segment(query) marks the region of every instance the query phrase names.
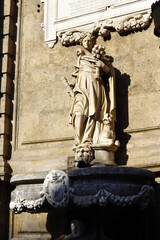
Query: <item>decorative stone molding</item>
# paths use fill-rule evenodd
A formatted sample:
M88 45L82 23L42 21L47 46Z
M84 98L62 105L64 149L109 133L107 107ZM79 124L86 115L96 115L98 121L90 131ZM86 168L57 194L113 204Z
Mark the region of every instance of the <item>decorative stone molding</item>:
M88 32L99 35L106 38L110 35L110 30L114 30L121 34L141 30L149 26L151 17L151 6L154 0L131 0L133 1L125 0L114 1L104 0L97 1L93 0L92 1L68 0L53 0L43 0L44 6L44 21L41 25L45 33L45 41L49 47L53 47L57 41L57 36L60 36L63 45L67 46L79 43L79 39L84 32ZM61 35L66 34L66 42ZM62 10L65 8L65 11Z
M68 176L64 171L56 170L52 170L46 177L44 182L43 187L44 194L47 200L53 207L58 208L67 206L67 205L69 201L69 180Z
M153 202L154 194L154 190L153 186L146 184L145 186L145 181L152 178L149 172L144 170L138 172L138 169L131 168L115 167L108 167L104 168L103 167L87 170L80 170L77 176L75 176L75 173L78 172L77 170L69 172L70 177L72 184L70 188L70 201L74 203L77 207L101 206L99 207L111 205L121 207L137 206L138 208L143 209L148 208ZM85 186L82 191L77 191L80 187L78 177L80 173L83 175L83 182ZM92 190L89 183L87 185L87 176L92 183ZM137 182L134 181L134 178L137 173ZM141 176L145 180L142 185L140 182L142 181ZM133 181L129 180L132 175ZM124 186L124 182L128 183ZM96 175L94 178L92 174ZM102 174L106 173L106 175Z
M112 204L115 206L125 207L134 205L135 204L138 202L141 202L141 208L147 208L150 203L150 201L154 192L154 191L153 187L152 187L146 185L142 186L140 191L136 194L131 196L121 196L113 194L112 193L107 191L104 189L100 189L95 196L77 196L75 195L73 189L72 192L72 199L76 206L84 207L89 206L97 205L97 204L102 207L105 206L106 206L111 203Z
M112 29L120 34L129 34L129 33L145 29L146 28L150 25L151 17L151 12L149 9L148 11L134 16L128 16L124 18L118 19L108 19L104 21L95 23L95 24L91 30L92 35L104 37L102 38L108 38L110 35L110 29ZM81 43L86 34L85 32L76 30L72 30L70 31L62 32L58 33L58 36L63 46L70 46L74 45L79 44Z
M25 211L32 212L36 211L40 211L45 201L45 196L42 190L43 190L43 182L47 174L46 172L40 172L42 173L24 174L18 174L13 176L10 181L13 186L16 188L12 191L11 196L10 209L14 211L16 213L20 213Z
M58 35L59 38L63 46L69 46L73 45L80 44L85 36L86 36L85 32L80 31L76 31L74 30L72 31L60 32Z
M17 193L17 198L16 196L15 200L10 202L10 209L14 211L16 213L20 213L24 211L35 211L40 208L41 208L44 202L45 198L44 194L42 193L39 194L43 196L38 199L34 200L28 200L21 197L19 193Z
M140 170L131 168L111 167L103 167L99 168L77 169L68 170L67 175L64 171L55 170L50 172L45 179L43 186L43 191L46 198L49 203L55 208L64 207L71 203L78 207L103 206L107 206L110 204L121 207L137 206L142 209L148 208L150 204L153 203L154 191L153 186L140 184L142 176L143 180L143 183L154 180L153 179L150 172L145 170ZM132 176L134 180L134 176L137 174L137 182L132 181L128 180ZM118 175L119 181L116 180L116 186L114 178L117 178L117 173ZM123 182L125 182L128 184L124 187ZM102 185L102 180L103 182L103 188Z
M55 209L66 209L70 206L75 208L80 207L86 208L91 207L100 207L113 205L111 207L128 207L133 206L140 209L144 209L148 208L154 204L154 177L153 173L147 170L135 168L127 167L108 166L106 167L74 168L65 172L61 170L52 170L47 176L46 173L34 174L23 175L23 174L16 175L11 179L11 183L15 185L15 188L11 195L10 207L16 214L25 211L34 213L35 212L39 212L53 207Z
M121 34L128 32L132 32L141 30L148 27L150 23L151 17L151 13L149 10L148 12L141 14L139 14L133 17L131 17L127 19L122 22L117 24L115 27L116 31Z
M127 16L120 19L108 19L99 23L95 24L95 26L92 33L97 32L99 36L106 37L110 34L107 33L108 29L112 28L116 30L119 34L123 34L132 32L136 31L141 30L149 26L151 18L151 11L149 10L148 11L138 14L133 15L135 16Z

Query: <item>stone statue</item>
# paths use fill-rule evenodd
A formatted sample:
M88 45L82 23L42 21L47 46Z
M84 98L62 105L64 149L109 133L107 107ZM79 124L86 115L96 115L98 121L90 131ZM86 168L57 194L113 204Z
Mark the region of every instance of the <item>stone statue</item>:
M74 126L75 140L75 144L73 149L75 152L75 161L77 166L88 166L95 157L95 152L100 150L106 151L108 147L114 146L115 140L115 136L114 125L116 120L115 101L115 78L114 69L112 65L109 60L105 56L105 48L101 45L95 45L95 38L89 33L82 39L81 44L84 49L77 49L77 65L75 66L76 70L72 75L75 79L74 83L69 86L73 88L72 89L73 103L70 114L71 118L70 123Z
M85 222L81 220L77 219L73 219L70 224L70 231L71 233L67 235L62 235L59 237L55 239L58 240L102 240L100 239L107 240L111 240L106 234L104 231L103 227L100 225L103 223L99 222L97 223L94 219L90 219L90 223L89 225Z
M68 235L64 235L60 236L57 240L71 240L78 239L86 240L86 238L84 239L83 236L85 232L86 228L86 227L83 222L78 219L73 219L70 224L70 229L71 233Z
M78 238L82 236L83 235L85 230L85 225L82 223L83 222L77 219L73 219L71 222L71 229L72 235L74 238Z

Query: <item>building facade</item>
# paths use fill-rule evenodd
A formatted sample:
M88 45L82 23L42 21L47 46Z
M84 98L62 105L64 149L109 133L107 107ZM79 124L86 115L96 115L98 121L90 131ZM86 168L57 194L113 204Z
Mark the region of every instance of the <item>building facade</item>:
M1 68L0 139L0 210L1 214L0 221L0 239L44 239L54 239L54 227L58 229L58 223L62 221L60 214L55 216L55 212L45 210L31 214L29 209L17 213L8 209L11 198L11 192L18 186L17 192L27 185L30 190L26 194L31 194L34 189L33 185L42 183L47 173L53 170L66 170L73 166L74 158L73 146L74 136L73 128L69 123L69 118L72 101L61 78L65 77L70 81L77 60L76 53L77 48L83 48L74 43L63 47L60 32L71 31L73 27L68 30L66 26L57 25L56 39L49 35L54 29L53 22L47 22L47 1L42 2L38 0L30 1L2 0L0 4L0 31L1 39L0 43L1 55L0 70ZM116 78L116 111L117 115L116 128L116 137L120 142L120 147L115 154L116 164L150 170L155 174L156 184L156 206L144 214L132 212L131 229L128 224L127 228L134 232L135 225L143 239L152 239L158 240L160 235L158 231L159 225L158 221L160 200L158 186L160 173L160 109L159 105L160 99L160 70L159 66L160 58L160 39L154 35L154 23L151 13L151 6L154 1L132 1L136 2L143 2L144 9L137 10L131 15L125 15L123 21L118 22L119 28L114 25L114 19L117 24L115 15L111 24L106 25L105 29L111 33L106 37L98 32L102 24L97 27L96 43L105 46L106 52L114 67ZM142 224L143 232L135 223L138 215L142 221L137 224ZM127 224L126 219L130 213L125 212L121 219ZM86 29L90 33L94 20L88 20L92 23ZM116 213L116 218L120 221L123 213ZM64 10L60 10L59 14L65 11L65 4L62 0L60 7L64 6ZM147 225L147 229L145 223L146 219L149 219ZM85 31L78 26L78 31ZM112 213L108 214L112 220ZM145 235L148 230L150 235ZM71 4L73 1L65 1ZM86 16L84 12L82 19ZM11 182L15 184L9 184L12 176ZM121 3L126 1L117 1ZM78 24L78 20L74 21ZM75 1L77 3L82 1Z

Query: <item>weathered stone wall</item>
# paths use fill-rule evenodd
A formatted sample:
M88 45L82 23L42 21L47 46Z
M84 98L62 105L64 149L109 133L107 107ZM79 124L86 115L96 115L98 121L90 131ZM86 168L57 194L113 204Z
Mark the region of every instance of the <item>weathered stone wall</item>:
M151 167L156 168L159 164L159 117L160 113L159 102L160 97L159 93L160 87L159 80L160 76L159 67L159 41L153 34L153 23L146 31L139 32L122 37L115 33L110 41L106 43L106 49L108 54L114 57L114 65L117 70L117 131L120 138L122 137L121 144L121 148L118 154L120 159L125 158L124 153L125 148L124 144L126 144L126 157L128 165L144 167Z
M66 169L70 164L73 158L72 146L73 144L73 130L69 123L69 114L72 100L67 93L66 89L61 80L61 76L66 76L70 82L72 72L76 63L76 52L77 46L71 47L62 47L59 41L52 50L44 43L44 33L40 26L43 21L43 6L38 0L32 1L23 0L18 2L18 18L17 31L16 58L14 98L13 138L12 145L12 151L10 163L13 171L13 175L19 173L32 173L36 172L49 171L53 169ZM159 82L160 74L159 68L160 54L159 39L153 35L153 22L147 30L125 36L121 36L115 32L111 34L111 39L105 42L99 37L97 41L105 46L107 54L113 57L113 64L116 69L117 107L117 137L121 142L121 146L116 156L117 162L123 163L132 166L146 167L159 172L160 162L159 155L160 147L159 128L160 110L159 106L160 96L159 92L160 88ZM44 227L46 219L46 215L31 215L26 213L21 215L14 215L11 224L11 237L15 239L32 239L33 235L39 239L47 239L48 236ZM40 4L40 12L37 12L37 4Z
M11 129L12 111L13 83L14 75L14 58L15 36L16 8L15 0L2 0L0 3L0 211L1 215L0 220L0 239L7 240L9 231L9 211L10 191L11 191L9 182L11 174L11 170L8 161L11 155L11 144L10 146L11 135L12 127Z
M46 170L53 168L67 168L67 163L66 156L72 156L73 132L72 126L69 125L69 115L72 100L67 93L64 85L61 80L61 76L65 76L70 81L73 70L76 63L76 52L77 46L71 47L62 47L59 41L53 49L48 48L44 42L44 34L40 26L43 21L43 4L40 8L40 13L37 12L37 7L38 1L29 4L28 1L24 1L19 12L21 19L18 25L19 37L17 41L16 73L15 100L14 105L15 115L13 123L14 132L12 158L12 165L14 173L23 172L30 172ZM107 54L113 57L113 64L116 69L117 83L117 136L121 141L121 147L117 156L118 162L127 159L128 165L139 166L154 166L158 164L159 110L159 40L153 34L153 24L146 30L125 36L121 36L117 33L111 33L111 40L104 42L99 37L98 42L105 45Z

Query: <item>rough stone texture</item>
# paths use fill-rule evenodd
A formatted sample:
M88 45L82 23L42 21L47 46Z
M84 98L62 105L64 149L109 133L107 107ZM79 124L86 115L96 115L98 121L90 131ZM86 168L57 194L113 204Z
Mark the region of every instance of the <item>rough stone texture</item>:
M20 45L19 58L16 63L19 70L16 75L18 92L15 104L16 117L14 123L15 134L14 149L12 156L12 165L15 174L19 172L19 161L23 162L21 169L26 172L41 171L45 163L46 170L53 168L57 168L62 169L67 167L66 156L73 156L72 148L73 142L73 130L68 122L71 103L71 99L66 92L65 87L61 81L61 76L66 76L70 82L76 59L76 52L77 46L65 48L58 42L53 49L48 48L44 42L43 32L40 28L40 25L43 20L43 6L40 7L41 11L39 14L36 10L36 2L29 3L25 0L22 5L22 22L20 36ZM110 41L103 42L101 37L98 39L98 43L105 45L107 54L113 57L113 64L116 68L117 84L117 135L121 142L121 147L117 154L117 161L122 164L127 162L129 166L153 167L159 165L158 153L159 145L159 90L159 44L158 40L153 34L153 24L146 30L125 36L121 36L117 33L113 33ZM150 140L154 137L154 147ZM29 34L34 30L34 34ZM153 155L153 149L156 150Z
M0 3L0 210L1 214L0 223L0 239L8 240L9 226L9 209L10 193L11 189L10 188L9 181L11 173L11 169L9 164L7 160L10 160L11 150L10 146L11 134L12 105L11 103L12 95L12 91L14 71L14 61L15 35L14 37L15 32L16 10L16 5L14 0L2 0Z
M15 215L13 212L11 215L12 219L14 219L15 224L11 226L11 230L10 239L17 240L39 239L47 240L51 239L50 235L47 231L45 226L46 224L47 219L47 215L46 213L36 214L23 213L19 215Z

